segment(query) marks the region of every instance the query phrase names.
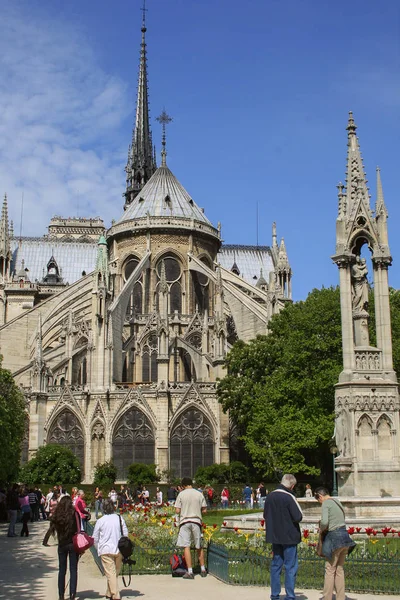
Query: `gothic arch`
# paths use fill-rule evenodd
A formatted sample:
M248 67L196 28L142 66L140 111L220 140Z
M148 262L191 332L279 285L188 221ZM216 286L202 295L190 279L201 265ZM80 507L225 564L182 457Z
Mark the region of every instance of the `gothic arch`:
M379 460L393 460L393 450L392 421L386 414L382 414L379 418L377 422L377 428L376 426L377 436L378 454Z
M372 420L367 414L363 414L358 420L357 429L358 436L357 437L358 451L361 461L371 461L375 460L375 449L372 438L373 424Z
M63 408L54 416L48 428L47 441L48 444L57 444L71 449L79 460L83 474L84 469L85 449L85 441L84 428L78 416L73 411L68 408Z
M155 269L162 258L170 256L174 257L181 263L183 270L187 270L187 257L174 247L164 247L153 257L151 268Z
M118 470L118 479L126 479L128 469L129 465L135 462L140 463L151 464L155 462L155 437L154 430L150 421L143 411L135 406L131 406L118 419L112 433L112 458L114 463Z
M176 477L182 477L186 476L193 477L198 467L212 465L215 461L215 434L213 426L211 422L202 410L197 405L188 405L176 418L171 428L170 439L170 467Z

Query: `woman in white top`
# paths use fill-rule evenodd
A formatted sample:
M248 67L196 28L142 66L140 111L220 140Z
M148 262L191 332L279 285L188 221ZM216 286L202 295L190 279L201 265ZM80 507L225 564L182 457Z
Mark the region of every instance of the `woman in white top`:
M118 543L121 535L128 536L128 530L124 519L119 515L115 514L114 504L110 498L103 501L103 517L96 521L93 535L98 554L101 558L102 563L107 580L107 584L106 599L120 600L120 596L118 586L118 576L121 569L123 558L118 548ZM121 532L121 523L122 525L122 535Z

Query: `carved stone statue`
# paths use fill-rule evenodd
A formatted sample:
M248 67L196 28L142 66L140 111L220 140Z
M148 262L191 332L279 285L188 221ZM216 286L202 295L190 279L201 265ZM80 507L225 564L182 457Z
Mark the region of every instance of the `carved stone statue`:
M344 458L347 455L349 439L349 416L346 410L343 408L336 413L335 430L334 435L336 440L336 444L338 449L338 455Z
M352 293L352 304L353 312L356 313L366 312L368 308L368 284L367 277L368 271L365 258L356 257L356 262L352 267L351 271Z

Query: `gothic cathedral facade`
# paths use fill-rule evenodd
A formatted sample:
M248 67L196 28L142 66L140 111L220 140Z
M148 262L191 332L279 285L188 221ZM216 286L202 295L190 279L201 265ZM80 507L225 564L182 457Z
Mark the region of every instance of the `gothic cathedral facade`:
M198 467L230 460L236 451L236 428L222 411L216 397L216 379L224 375L224 358L232 343L238 338L246 341L267 332L269 319L291 301L291 270L283 239L278 244L275 223L272 228L272 246L223 246L220 225L214 226L167 166L165 127L169 118L164 112L159 119L164 129L161 165L157 167L149 120L145 26L143 22L136 117L126 169L125 210L106 232L100 219L52 219L48 234L42 238L16 238L9 224L7 200L4 200L0 227L0 348L4 367L10 369L24 393L27 406L27 426L23 458L30 457L42 444L55 443L70 447L81 461L85 482L91 482L96 464L112 459L118 469L118 480L125 480L130 463L156 463L160 471L173 471L176 476L193 475Z

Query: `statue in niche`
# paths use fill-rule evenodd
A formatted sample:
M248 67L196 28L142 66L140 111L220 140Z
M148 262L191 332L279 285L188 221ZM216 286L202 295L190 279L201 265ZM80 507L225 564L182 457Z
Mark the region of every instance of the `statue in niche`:
M334 436L336 441L336 445L338 449L338 455L342 457L346 457L348 448L349 432L349 416L346 410L343 408L336 413Z
M368 308L368 284L367 277L368 271L366 263L366 259L356 256L356 260L351 269L352 295L352 304L353 312L358 313L367 312Z

